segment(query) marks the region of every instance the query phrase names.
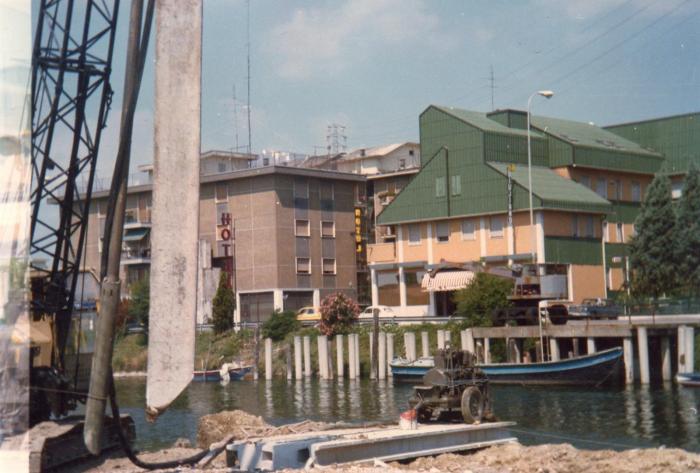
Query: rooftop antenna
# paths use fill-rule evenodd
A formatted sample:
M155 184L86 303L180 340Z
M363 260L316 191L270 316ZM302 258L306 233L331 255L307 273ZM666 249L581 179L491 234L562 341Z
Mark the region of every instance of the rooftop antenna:
M494 111L495 109L494 103L495 91L495 84L494 69L492 64L490 67L490 78L491 100L491 110Z
M234 121L235 143L235 152L239 152L239 139L237 119L238 110L237 106L236 89L235 83L233 86L233 117Z
M251 110L250 95L251 73L250 42L250 0L246 0L247 20L246 35L247 41L246 45L247 49L247 113L248 137L248 154L252 155Z

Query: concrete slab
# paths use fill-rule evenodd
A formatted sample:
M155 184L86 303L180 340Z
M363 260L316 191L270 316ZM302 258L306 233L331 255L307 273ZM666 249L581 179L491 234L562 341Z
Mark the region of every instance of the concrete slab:
M353 463L377 460L389 461L414 458L450 452L467 451L516 440L507 429L515 424L511 421L475 425L457 424L430 424L420 425L414 430L401 429L396 426L335 430L247 440L233 443L227 447L227 463L229 467L236 467L244 471L270 471L283 468L300 468L311 465L324 467L342 463Z

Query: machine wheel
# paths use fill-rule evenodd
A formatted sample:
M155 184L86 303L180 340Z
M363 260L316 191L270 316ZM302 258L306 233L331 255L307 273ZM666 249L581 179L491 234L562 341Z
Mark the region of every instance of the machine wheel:
M466 388L461 397L461 411L464 422L470 424L481 421L484 413L484 400L481 392L476 386L471 386Z

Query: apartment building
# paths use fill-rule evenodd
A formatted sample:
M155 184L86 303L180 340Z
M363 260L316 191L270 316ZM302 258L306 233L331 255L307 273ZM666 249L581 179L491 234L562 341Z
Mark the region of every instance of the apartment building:
M601 297L622 287L626 277L624 263L629 239L634 233L633 223L647 187L666 161L663 152L624 137L621 128L607 130L591 124L544 117L532 117L532 185L534 217L530 224L526 118L525 111L503 110L486 114L447 107L430 106L420 115L421 170L378 216L377 223L390 228L395 238L369 245L368 257L371 274L373 303L393 306L397 312L407 315L445 315L453 312L451 294L468 283L476 267L503 266L533 261L562 264L568 275L570 299L576 301L589 297Z
M227 271L237 298L236 321L265 321L273 310L294 310L307 305L319 305L322 298L333 292L343 292L357 299L356 239L355 216L357 188L364 188L366 178L353 174L280 166L230 169L220 172L217 165L201 177L199 233L200 239L200 266L205 270L211 268ZM144 184L129 188L128 194L122 263L122 280L126 281L125 290L136 280L148 277L150 266L150 213L152 185ZM97 191L93 195L95 203L91 210L86 252L86 265L99 272L103 232L106 215L107 191Z

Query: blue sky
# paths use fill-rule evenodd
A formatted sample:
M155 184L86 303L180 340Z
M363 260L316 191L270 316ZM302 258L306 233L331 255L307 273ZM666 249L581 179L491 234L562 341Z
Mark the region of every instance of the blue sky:
M418 139L418 114L432 103L483 111L491 110L490 67L495 73L495 108L525 108L528 96L537 89L553 89L556 97L534 102L534 113L601 124L609 124L700 110L700 72L697 65L700 41L700 4L694 0L601 0L571 1L547 0L497 1L360 0L352 1L250 1L252 146L255 153L264 148L312 153L315 146L326 146L326 126L333 122L345 125L349 148ZM246 107L246 2L242 0L208 0L204 1L202 149L230 149L235 146L233 86L237 95L239 147L247 145ZM122 3L113 77L115 99L101 154L100 175L108 174L116 150L129 2ZM133 154L134 165L152 161L153 68L149 60L136 118Z

